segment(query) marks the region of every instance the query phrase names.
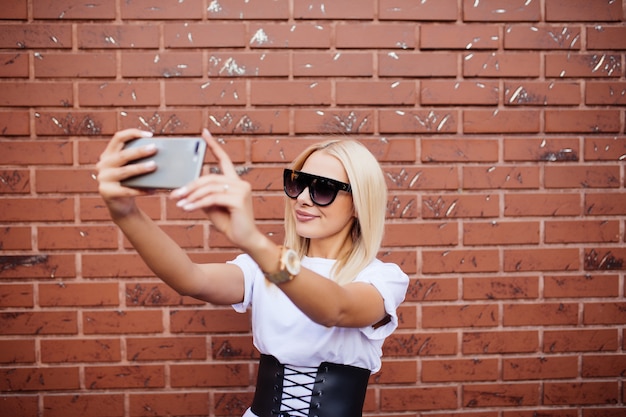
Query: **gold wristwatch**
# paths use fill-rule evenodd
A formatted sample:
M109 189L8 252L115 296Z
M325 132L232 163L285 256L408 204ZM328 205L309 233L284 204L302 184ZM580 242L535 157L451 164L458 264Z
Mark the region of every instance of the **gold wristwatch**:
M285 282L293 280L300 271L300 258L297 252L292 249L287 248L280 245L281 251L279 262L279 269L277 272L271 273L264 272L266 279L275 284L281 284Z

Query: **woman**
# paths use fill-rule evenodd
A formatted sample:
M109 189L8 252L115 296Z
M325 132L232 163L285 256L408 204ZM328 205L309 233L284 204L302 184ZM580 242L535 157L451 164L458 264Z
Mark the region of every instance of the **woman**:
M97 163L99 190L113 219L154 273L179 293L215 304L231 305L241 313L251 307L254 344L261 354L254 401L243 417L307 416L330 417L361 417L369 374L380 369L383 340L397 327L396 309L405 296L409 278L394 264L387 264L375 259L382 241L386 203L385 179L376 160L364 146L354 141L330 141L310 147L296 159L283 176L286 199L286 238L283 246L276 245L257 228L254 220L250 185L239 177L229 157L205 129L202 135L219 166L220 173L208 173L169 194L184 211L203 210L212 224L244 252L234 260L223 264L195 264L135 203L134 198L146 192L121 186L120 182L129 177L158 169L151 163L126 165L130 161L155 154L154 147L123 149L127 141L151 135L133 128L115 134Z

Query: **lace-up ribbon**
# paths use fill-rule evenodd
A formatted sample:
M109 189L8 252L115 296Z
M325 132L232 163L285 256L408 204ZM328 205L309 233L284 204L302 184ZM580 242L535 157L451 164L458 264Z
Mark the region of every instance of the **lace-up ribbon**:
M324 362L317 367L299 367L281 364L277 359L270 355L261 355L258 371L256 389L251 409L258 417L361 417L370 371L366 369L345 365Z

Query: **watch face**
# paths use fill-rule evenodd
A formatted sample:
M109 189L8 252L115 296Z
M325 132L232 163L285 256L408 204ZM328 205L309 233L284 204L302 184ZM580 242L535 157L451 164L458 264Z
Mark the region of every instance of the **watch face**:
M292 275L297 275L300 271L300 260L297 253L293 250L288 250L286 253L285 266L286 270Z

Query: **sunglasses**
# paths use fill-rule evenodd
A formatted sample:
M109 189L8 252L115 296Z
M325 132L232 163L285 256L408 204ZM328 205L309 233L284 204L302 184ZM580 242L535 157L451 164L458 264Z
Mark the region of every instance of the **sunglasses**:
M351 186L349 184L332 179L289 169L285 169L283 174L284 186L284 191L288 197L295 199L308 187L311 201L318 206L328 206L334 201L339 191L351 192Z

